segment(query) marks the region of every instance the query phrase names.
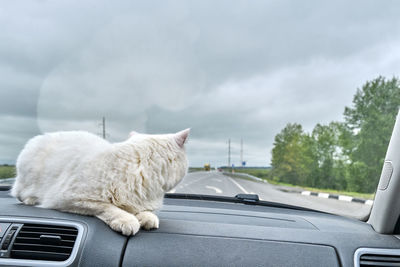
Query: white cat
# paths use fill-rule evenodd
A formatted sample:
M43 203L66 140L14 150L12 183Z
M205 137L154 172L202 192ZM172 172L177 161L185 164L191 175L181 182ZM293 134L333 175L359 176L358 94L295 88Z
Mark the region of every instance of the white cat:
M162 207L164 193L176 186L186 174L188 165L184 145L189 133L189 129L174 134L156 135L139 134L133 131L129 139L124 142L112 144L97 136L86 132L78 131L49 133L37 136L28 141L17 160L17 177L12 189L11 194L27 205L39 205L39 207L95 216L101 219L114 230L121 232L125 235L133 235L138 232L139 228L150 229L159 227L159 218L151 212Z

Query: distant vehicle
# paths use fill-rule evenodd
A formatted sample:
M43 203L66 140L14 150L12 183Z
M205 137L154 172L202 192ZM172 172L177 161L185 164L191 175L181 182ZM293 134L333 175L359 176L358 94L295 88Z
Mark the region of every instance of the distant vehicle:
M209 163L206 163L204 166L204 170L206 171L210 171L211 168Z

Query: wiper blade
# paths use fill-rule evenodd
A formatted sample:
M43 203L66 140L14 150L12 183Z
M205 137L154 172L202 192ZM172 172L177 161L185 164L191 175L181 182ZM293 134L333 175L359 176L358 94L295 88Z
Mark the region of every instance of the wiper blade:
M243 203L248 204L255 204L259 202L259 196L256 194L238 194L235 196L235 200L236 199Z
M316 210L292 205L262 200L259 200L258 195L254 194L239 194L234 197L212 195L192 194L176 193L166 193L164 198L175 199L200 200L222 202L238 203L272 207L291 209L295 210L310 211L321 213L327 213L325 212Z
M1 185L0 183L0 191L7 191L11 190L11 185Z

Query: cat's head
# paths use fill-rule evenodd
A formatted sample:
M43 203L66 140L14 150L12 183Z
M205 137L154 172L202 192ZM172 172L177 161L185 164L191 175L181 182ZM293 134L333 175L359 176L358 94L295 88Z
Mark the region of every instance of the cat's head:
M140 160L140 164L148 175L151 171L153 177L155 176L163 181L163 191L167 192L177 185L187 173L188 166L188 162L185 150L185 144L188 139L190 129L184 129L186 130L171 134L161 134L157 135L143 134L135 132L130 133L129 141L135 144Z

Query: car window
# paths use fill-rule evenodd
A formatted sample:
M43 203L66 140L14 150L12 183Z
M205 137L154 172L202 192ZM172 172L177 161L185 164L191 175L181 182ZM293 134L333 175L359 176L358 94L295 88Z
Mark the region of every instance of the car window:
M0 112L0 178L3 183L12 183L18 154L30 138L41 133L65 130L84 130L98 135L111 142L120 142L127 139L131 131L154 134L175 132L191 127L190 137L186 145L189 162L189 172L182 182L169 192L229 196L240 194L256 194L263 200L302 206L348 216L362 218L369 214L400 101L400 85L398 77L400 66L400 5L394 1L306 1L84 1L3 1L0 13Z

